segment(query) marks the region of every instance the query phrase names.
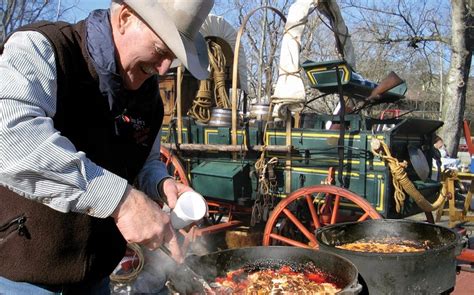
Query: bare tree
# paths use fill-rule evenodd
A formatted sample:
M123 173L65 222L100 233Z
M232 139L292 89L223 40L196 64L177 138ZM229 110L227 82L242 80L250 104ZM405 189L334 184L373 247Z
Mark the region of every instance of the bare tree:
M352 25L354 39L357 44L358 55L373 58L370 63L364 63L359 69L370 78L376 80L382 79L388 70L394 70L403 74L413 74L413 69L407 69L411 64L416 63L417 79L423 78L434 79L436 75L439 58L437 47L442 46L443 51L448 50L449 40L449 28L445 20L449 17L449 4L445 1L435 3L431 1L423 0L419 1L409 0L388 1L342 0L343 8ZM421 73L430 75L421 77Z
M69 3L66 9L60 0L28 0L30 1L22 0L0 0L0 43L4 41L7 35L18 27L41 20L57 20L62 17L65 12L72 8L74 4Z
M281 42L283 35L284 23L280 17L272 11L267 10L265 19L265 10L258 10L251 16L246 25L242 41L246 52L249 71L249 81L250 97L257 97L260 91L263 98L271 95L278 76L278 67ZM315 61L336 59L340 56L336 47L337 43L330 21L315 10L308 18L301 46L301 60L311 59ZM235 0L231 3L217 0L216 4L215 13L225 15L227 20L237 28L241 26L244 19L255 9L265 4L276 8L286 15L290 6L295 1L287 0L262 0L258 1L244 0ZM326 96L315 101L308 107L308 111L315 111L324 113L331 112L335 105L333 97ZM307 99L310 100L321 95L316 89L307 88ZM264 29L261 24L265 23Z
M356 70L369 80L378 81L384 78L389 71L393 70L408 82L407 102L400 102L397 107L415 108L424 117L440 119L440 106L444 105L443 119L449 132L456 132L457 136L445 135L447 143L456 146L459 138L458 127L463 115L465 99L467 80L470 69L465 65L470 65L470 56L458 56L472 50L471 7L463 14L464 18L456 20L454 14L455 6L459 4L467 8L469 0L445 0L439 1L417 0L376 1L368 0L337 0L342 10L344 18L352 36L352 40L358 61ZM265 50L261 50L261 27L263 14L256 14L246 27L244 46L248 54L250 84L253 94L257 93L259 52L263 53L263 63L266 67L261 90L267 94L271 92L271 88L276 79L277 61L283 25L275 15L268 14ZM308 18L302 42L301 60L310 59L316 61L324 61L338 58L334 36L328 20L316 12ZM231 3L217 0L216 5L238 28L248 13L263 3L263 1L235 0ZM334 101L329 97L316 100L312 108L319 112L328 112L334 105ZM465 44L460 51L459 41L455 41L455 22L467 26ZM286 15L291 1L268 0L268 4L277 7ZM464 67L454 79L452 67L460 62ZM308 100L319 97L320 93L313 89L307 89ZM448 82L446 70L451 63ZM450 111L454 106L463 106ZM458 121L452 125L449 120ZM451 9L453 13L451 22Z
M443 109L443 119L445 123L442 130L442 136L446 142L447 150L450 155L456 155L459 141L461 133L460 132L466 104L466 94L472 57L473 41L474 43L473 32L474 19L472 2L465 0L451 0L452 8L452 37L451 46L452 50L451 57L450 68L448 76L448 82L446 90L446 103Z
M249 97L257 97L259 92L263 98L270 95L278 73L278 57L281 39L283 34L284 22L277 14L270 10L260 9L253 13L246 24L242 38L242 43L246 51L249 74ZM275 7L284 14L285 16L292 1L288 0L262 0L258 1L244 0L234 0L233 2L221 1L216 1L216 12L219 14L236 16L231 18L226 19L237 28L241 27L244 20L252 11L264 5ZM262 29L262 22L266 25Z
M441 133L448 147L448 152L452 155L456 155L466 104L466 94L469 77L474 37L474 22L472 1L466 0L436 1L401 0L393 1L341 0L347 17L353 24L353 40L360 40L360 42L355 41L360 58L359 69L366 76L378 81L389 68L399 71L408 82L410 87L409 95L414 103L404 104L424 112L420 114L430 113L428 117L437 118L442 104L441 118L445 123ZM450 64L446 80L443 64ZM449 62L445 56L450 56Z
M409 91L408 96L417 102L405 106L415 106L422 114L429 113L432 118L441 118L445 123L442 133L451 154L455 156L460 135L460 131L466 103L466 93L470 69L472 45L472 8L469 0L435 1L423 1L404 0L390 1L342 0L346 12L356 29L354 40L362 40L356 49L365 56L370 57L371 63L361 63L360 70L369 77L377 79L376 74L385 72L389 66L400 72L409 83ZM445 73L446 64L450 64L449 73ZM442 113L438 113L441 106L444 106Z

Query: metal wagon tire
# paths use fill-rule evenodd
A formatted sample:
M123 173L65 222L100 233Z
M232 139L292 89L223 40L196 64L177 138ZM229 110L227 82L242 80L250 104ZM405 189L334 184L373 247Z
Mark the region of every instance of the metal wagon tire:
M264 231L263 246L278 245L288 245L305 248L313 248L317 250L318 246L315 235L315 230L326 225L330 225L342 222L353 221L362 221L368 219L381 219L382 217L372 206L366 199L348 190L336 186L328 185L313 185L315 186L304 187L293 192L285 198L281 200L273 210L268 220Z

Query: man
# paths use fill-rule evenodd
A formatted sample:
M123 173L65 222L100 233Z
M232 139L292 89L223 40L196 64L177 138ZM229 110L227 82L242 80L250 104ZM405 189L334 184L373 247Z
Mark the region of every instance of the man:
M113 0L110 11L100 10L92 12L87 19L76 24L42 22L24 27L12 33L0 49L0 294L43 294L60 293L97 294L108 293L108 276L124 255L126 242L138 243L154 250L167 241L176 259L180 254L175 235L169 224L169 217L151 198L166 198L172 209L179 194L192 189L170 179L159 157L159 132L163 116L163 107L157 87L157 74L165 74L176 57L197 79L206 79L208 63L206 43L198 31L214 4L209 0Z
M459 165L461 164L460 160L455 158L451 158L447 152L446 147L443 140L440 136L435 135L432 142L435 149L434 148L435 154L433 160L433 166L440 170L443 170L447 168L453 169L457 170Z

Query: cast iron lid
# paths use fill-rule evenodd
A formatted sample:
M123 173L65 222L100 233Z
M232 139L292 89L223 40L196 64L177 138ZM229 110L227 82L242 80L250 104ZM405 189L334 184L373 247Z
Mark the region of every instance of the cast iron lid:
M429 165L426 158L424 154L420 149L415 146L409 145L408 150L410 161L415 171L421 180L426 181L429 175L430 170Z

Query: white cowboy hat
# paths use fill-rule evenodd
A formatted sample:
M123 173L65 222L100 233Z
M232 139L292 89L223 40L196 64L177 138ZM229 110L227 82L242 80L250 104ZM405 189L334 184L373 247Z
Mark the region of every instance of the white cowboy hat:
M214 0L125 0L124 3L135 11L170 49L193 76L200 80L208 79L209 75L208 68L209 64L207 48L207 44L204 38L199 32L200 28L210 11L214 3Z

